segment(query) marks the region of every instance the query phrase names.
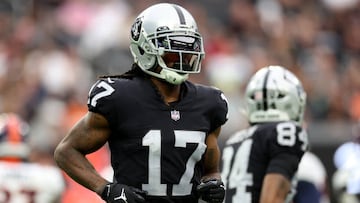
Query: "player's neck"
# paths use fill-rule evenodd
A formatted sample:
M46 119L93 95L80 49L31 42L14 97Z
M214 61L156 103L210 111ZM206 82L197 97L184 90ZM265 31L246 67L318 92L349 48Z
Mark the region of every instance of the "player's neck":
M181 85L173 85L168 83L164 81L162 81L156 78L151 78L151 80L163 98L165 103L169 104L169 103L178 101L179 99L181 87Z

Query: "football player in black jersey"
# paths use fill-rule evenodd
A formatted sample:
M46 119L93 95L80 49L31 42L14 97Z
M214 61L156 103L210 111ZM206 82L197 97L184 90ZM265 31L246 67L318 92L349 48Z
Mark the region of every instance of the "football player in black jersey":
M292 197L292 184L300 161L304 153L308 147L307 134L302 127L303 115L306 102L306 96L301 83L294 74L282 67L278 66L268 66L260 69L251 77L246 89L245 95L246 103L246 114L250 124L249 128L240 131L231 136L226 142L222 155L222 177L227 189L225 200L226 203L279 203L289 202Z
M204 57L203 41L201 36L198 32L196 23L190 13L179 5L164 3L160 3L145 9L136 19L131 29L131 39L130 50L134 58L134 65L129 71L121 75L103 77L93 85L90 91L88 101L88 112L72 129L57 147L54 156L59 166L72 178L85 187L97 193L107 202L132 203L137 202L160 203L194 203L201 199L207 202L221 203L226 192L219 173L220 152L217 141L221 127L226 122L228 108L226 99L221 91L214 88L192 83L187 80L188 74L200 72L201 61ZM108 142L111 153L111 162L114 172L114 180L110 183L100 176L84 156L97 150Z

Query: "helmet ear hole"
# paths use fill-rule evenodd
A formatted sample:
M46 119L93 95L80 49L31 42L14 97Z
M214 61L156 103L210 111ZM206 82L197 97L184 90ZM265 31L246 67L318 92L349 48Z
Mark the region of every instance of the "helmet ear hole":
M285 94L284 93L280 93L278 96L279 100L280 98L284 98L285 96Z
M156 63L156 56L151 55L147 54L144 54L143 56L145 60L142 62L144 66L144 68L148 70L152 68L154 68L154 67Z
M142 55L144 55L145 51L139 46L138 47L139 53Z
M275 103L271 103L270 105L270 109L276 109L276 107Z

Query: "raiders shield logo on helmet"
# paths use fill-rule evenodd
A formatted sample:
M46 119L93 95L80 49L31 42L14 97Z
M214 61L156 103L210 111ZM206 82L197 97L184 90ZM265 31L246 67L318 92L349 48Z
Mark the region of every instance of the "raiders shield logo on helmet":
M138 41L140 35L141 25L142 27L142 22L141 18L137 18L133 24L131 30L131 36L133 40Z

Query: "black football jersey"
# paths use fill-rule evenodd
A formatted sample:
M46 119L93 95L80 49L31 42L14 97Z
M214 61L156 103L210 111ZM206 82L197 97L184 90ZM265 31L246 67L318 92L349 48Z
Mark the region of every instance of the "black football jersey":
M111 130L111 134L108 142L111 153L111 163L114 170L115 181L142 189L148 192L147 202L198 202L195 193L195 188L199 184L203 171L203 164L202 159L206 149L205 141L208 134L225 123L227 119L227 102L221 91L215 88L194 84L188 81L184 82L181 99L169 105L166 104L149 79L136 77L132 79L117 78L117 79L110 78L97 81L90 90L88 104L89 111L103 115L109 123Z
M268 123L256 125L244 130L238 132L233 135L227 140L222 153L222 177L226 185L227 190L225 200L226 203L258 203L260 199L262 183L265 175L269 173L276 173L281 174L288 178L292 183L297 171L298 165L304 153L308 147L308 142L307 133L299 126L293 122L278 122L274 123Z

